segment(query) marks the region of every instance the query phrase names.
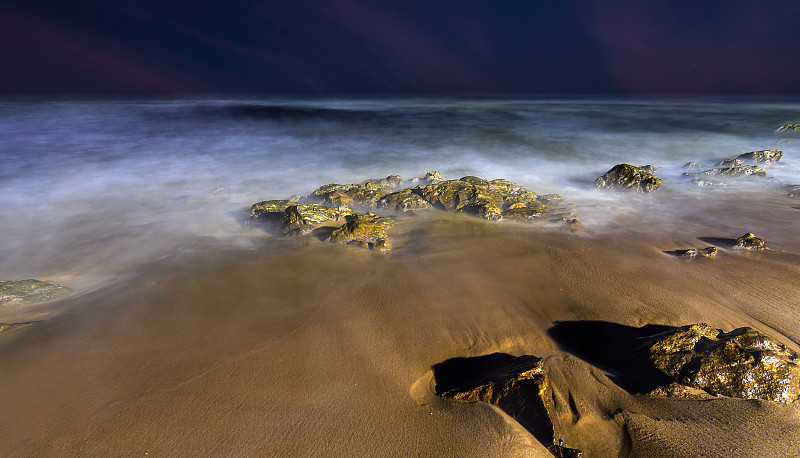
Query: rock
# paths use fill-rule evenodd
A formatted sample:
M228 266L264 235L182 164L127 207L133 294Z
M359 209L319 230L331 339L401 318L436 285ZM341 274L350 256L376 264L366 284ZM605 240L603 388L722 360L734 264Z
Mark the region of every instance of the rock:
M439 182L444 181L441 176L439 171L430 171L423 177L416 177L411 180L412 185L419 185L426 186L424 185L434 184Z
M764 241L764 240L757 237L752 233L747 233L742 236L736 239L734 243L731 248L733 249L754 250L760 251L763 250L769 250Z
M682 166L682 169L687 170L697 170L701 169L701 165L695 162L688 162Z
M621 190L627 190L637 192L653 192L661 187L661 180L655 177L650 173L637 167L627 164L619 164L614 167L605 174L596 180L596 186L598 189Z
M713 398L713 396L702 390L684 385L674 382L673 382L668 385L657 388L646 394L650 396L654 396L676 398L685 398L706 399Z
M797 354L752 328L745 327L726 333L702 323L673 329L647 339L643 347L649 356L649 361L657 368L678 383L714 395L721 395L746 399L759 399L785 403L794 402L800 395L800 366L797 362ZM650 393L659 394L674 392L675 388L665 387Z
M273 200L256 203L251 208L250 221L266 221L279 224L285 232L289 232L300 227L330 221L344 221L347 215L353 215L353 210L345 206L333 208L317 204L304 204L286 200Z
M766 164L771 164L780 160L783 154L782 151L775 149L771 149L767 150L763 150L750 152L742 154L737 157L738 160Z
M454 358L434 366L435 390L438 396L469 402L483 402L497 406L523 426L556 456L573 457L583 456L580 450L567 448L557 436L553 421L555 410L552 391L549 380L545 373L541 359L531 355L515 356L499 353L473 358Z
M523 204L514 208L510 208L502 213L503 218L513 220L527 221L539 218L546 214L549 210L549 206L537 201L530 206Z
M653 175L654 177L657 173L657 168L651 165L642 165L644 166L640 166L639 168Z
M781 126L776 129L776 132L783 133L800 133L800 123L795 123L791 124L786 124Z
M785 187L787 190L787 197L792 197L792 198L800 196L800 185L789 185Z
M45 282L33 279L13 281L0 281L0 304L13 303L20 303L31 304L51 300L65 295L71 291L69 288L59 285Z
M388 239L385 222L367 215L353 215L346 224L335 230L325 241L333 243L351 244L380 251L386 251L391 249L391 244Z
M736 177L751 176L766 177L766 173L758 166L748 165L738 165L740 166L722 167L716 167L712 169L701 172L699 175L706 176L715 176Z
M736 158L738 159L726 159L717 163L717 167L725 168L736 167L744 165L744 161L741 159Z
M251 206L250 215L250 221L257 220L267 220L273 222L279 222L284 211L290 206L297 205L297 202L290 200L269 200L256 203Z
M677 253L680 256L689 257L693 258L697 256L708 257L715 257L717 253L717 248L713 246L700 249L696 249L678 250Z
M699 178L694 178L693 183L700 187L719 188L727 187L727 183L716 180Z
M403 182L402 178L398 175L390 175L385 178L377 179L369 179L364 181L364 183L372 183L384 187L389 187L395 189L401 186Z
M571 232L576 232L581 229L583 228L583 224L577 219L573 218L574 219L566 219L564 222L565 224L562 230L568 230Z
M410 212L429 209L433 206L411 188L389 194L382 197L378 202L378 208L380 208L403 212Z
M480 201L463 206L458 209L457 212L466 214L488 220L498 220L502 219L504 214L501 207L494 202L486 200L487 201Z
M471 205L491 203L498 207L502 207L503 199L499 193L490 191L486 180L474 177L465 177L459 180L449 180L421 187L412 188L418 194L433 207L450 211L456 211L466 206Z
M335 184L331 184L320 187L307 197L308 201L316 202L328 206L360 206L368 208L375 208L379 199L389 193L393 192L394 188L388 183L391 176L385 179L377 180L368 180L359 184L347 184L343 185ZM382 182L387 184L378 184Z

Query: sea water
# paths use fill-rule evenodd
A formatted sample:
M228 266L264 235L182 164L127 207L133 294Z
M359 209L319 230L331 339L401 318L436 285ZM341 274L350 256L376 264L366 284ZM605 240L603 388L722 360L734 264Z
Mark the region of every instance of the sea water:
M776 127L800 120L800 99L782 98L675 99L547 98L442 99L365 97L328 99L251 97L241 98L173 100L2 100L0 109L0 280L78 275L106 276L121 273L203 236L246 244L246 211L253 202L307 194L325 183L353 183L397 173L406 179L437 169L448 180L468 175L512 180L541 194L558 193L599 229L617 212L630 211L633 200L594 190L594 180L618 163L656 166L669 192L703 201L708 192L741 192L800 183L800 138L779 136ZM725 191L702 190L681 176L683 163L694 161L711 168L717 161L751 151L780 148L785 158L766 168L770 178Z

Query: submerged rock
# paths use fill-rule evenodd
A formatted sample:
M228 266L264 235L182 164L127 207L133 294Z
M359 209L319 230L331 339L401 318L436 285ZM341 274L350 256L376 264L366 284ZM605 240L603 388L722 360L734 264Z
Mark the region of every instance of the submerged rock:
M618 164L602 176L596 180L596 186L598 189L621 190L627 190L637 192L653 192L661 187L661 180L655 177L649 172L637 167L627 164Z
M412 185L420 185L424 186L425 185L432 184L444 181L441 176L439 171L430 171L423 177L415 177L410 180Z
M766 177L766 173L758 166L750 165L737 165L739 166L723 167L716 167L712 169L701 172L700 175L711 176L741 177L750 176Z
M787 187L786 185L787 193L787 197L791 197L794 198L800 196L800 185L788 185Z
M695 162L688 162L682 166L682 169L687 170L698 170L702 168L701 165Z
M717 253L717 247L712 246L700 249L694 249L678 250L677 253L679 256L690 257L702 256L703 257L715 257Z
M775 149L771 149L767 150L763 150L750 152L742 154L737 157L738 160L766 164L771 164L780 160L783 154L782 151Z
M557 436L557 429L553 422L555 415L552 391L549 380L544 371L542 359L529 355L516 357L500 353L472 358L454 358L435 365L434 374L436 381L435 391L438 396L469 402L483 402L497 406L523 426L556 456L563 457L579 457L583 454L580 450L567 448Z
M673 329L651 337L642 346L652 364L678 384L714 395L721 395L746 399L759 399L785 403L794 402L800 395L800 366L797 362L797 355L781 344L772 340L763 334L749 327L739 328L727 333L711 328L705 322ZM667 395L679 393L682 389L668 386L650 393L656 395Z
M734 243L731 248L733 249L756 250L769 250L765 243L763 239L757 237L752 233L747 233L742 236L736 239Z
M724 168L736 167L744 165L744 161L741 159L736 158L738 159L726 159L717 163L717 167Z
M26 303L31 304L51 300L68 294L71 290L66 287L33 279L13 281L0 281L0 304L11 303Z
M334 208L317 204L305 204L287 200L272 200L256 203L251 208L250 221L264 221L279 224L285 233L302 227L309 226L328 221L344 221L346 217L355 213L348 207L342 206Z
M656 175L658 171L657 168L651 165L642 165L644 166L640 166L639 168L655 176Z

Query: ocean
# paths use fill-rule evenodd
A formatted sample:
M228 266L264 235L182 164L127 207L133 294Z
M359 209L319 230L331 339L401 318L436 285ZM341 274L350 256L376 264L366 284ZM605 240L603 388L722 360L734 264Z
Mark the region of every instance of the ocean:
M254 236L245 226L248 206L258 201L307 194L325 183L352 183L399 173L405 180L438 169L447 180L469 175L512 180L541 194L558 193L575 206L586 227L612 230L615 216L653 207L653 200L595 191L594 180L618 163L656 166L664 183L662 195L677 196L673 207L659 199L659 213L687 211L687 202L705 203L709 195L743 193L800 183L800 139L777 135L776 127L800 120L800 99L779 98L673 99L558 98L433 99L423 98L334 98L255 97L214 99L34 100L4 99L0 105L0 279L53 278L87 283L117 275L205 236L246 248ZM681 176L683 163L694 161L710 167L720 160L751 151L780 148L785 155L779 163L767 166L768 180L746 180L722 190L701 189Z

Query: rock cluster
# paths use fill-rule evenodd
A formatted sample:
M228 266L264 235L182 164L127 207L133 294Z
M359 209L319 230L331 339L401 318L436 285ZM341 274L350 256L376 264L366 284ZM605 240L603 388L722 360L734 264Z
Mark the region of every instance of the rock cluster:
M583 227L559 194L541 195L505 179L490 180L469 176L456 180L443 180L438 171L431 171L423 177L410 180L411 187L404 188L401 176L393 175L380 179L372 179L356 184L331 184L320 187L304 198L298 197L294 200L272 200L255 203L251 208L250 221L266 221L279 226L286 236L308 235L315 232L321 224L329 225L344 221L324 240L334 243L347 243L382 251L391 250L391 244L385 231L394 225L398 218L377 214L371 211L411 213L423 210L436 209L466 214L488 220L515 220L528 221L544 217L561 221L567 230L575 231ZM353 209L369 211L359 214Z
M0 304L11 303L34 303L47 301L65 295L70 292L69 288L59 285L32 279L16 281L0 281Z
M776 129L776 132L783 133L800 133L800 123L789 123L791 124L786 124L781 126Z
M766 172L757 164L769 165L779 161L783 155L782 151L775 149L768 149L749 152L741 154L735 158L724 159L711 168L703 170L699 164L692 162L687 163L683 167L686 171L683 175L692 179L695 184L702 187L723 187L727 185L725 180L733 178L750 177L756 177L763 178L767 176Z
M715 257L717 253L717 247L711 246L706 248L698 249L694 249L678 250L677 253L680 256L693 258L698 256L705 257Z
M625 190L637 192L653 192L661 187L661 179L656 178L650 171L627 164L618 164L602 176L597 179L595 183L598 189L619 190ZM645 166L654 171L653 166Z
M800 395L800 366L797 361L797 355L760 332L748 327L739 328L727 333L711 328L705 322L673 329L646 339L640 348L647 356L650 363L673 380L672 384L649 393L653 395L687 397L705 393L717 396L721 395L746 399L759 399L785 403L794 402Z
M530 432L557 457L580 457L583 453L579 450L565 447L557 435L553 420L555 413L552 390L541 359L531 355L515 357L505 354L495 354L472 358L455 358L433 366L436 380L436 395L469 402L483 402L497 406L518 422Z

